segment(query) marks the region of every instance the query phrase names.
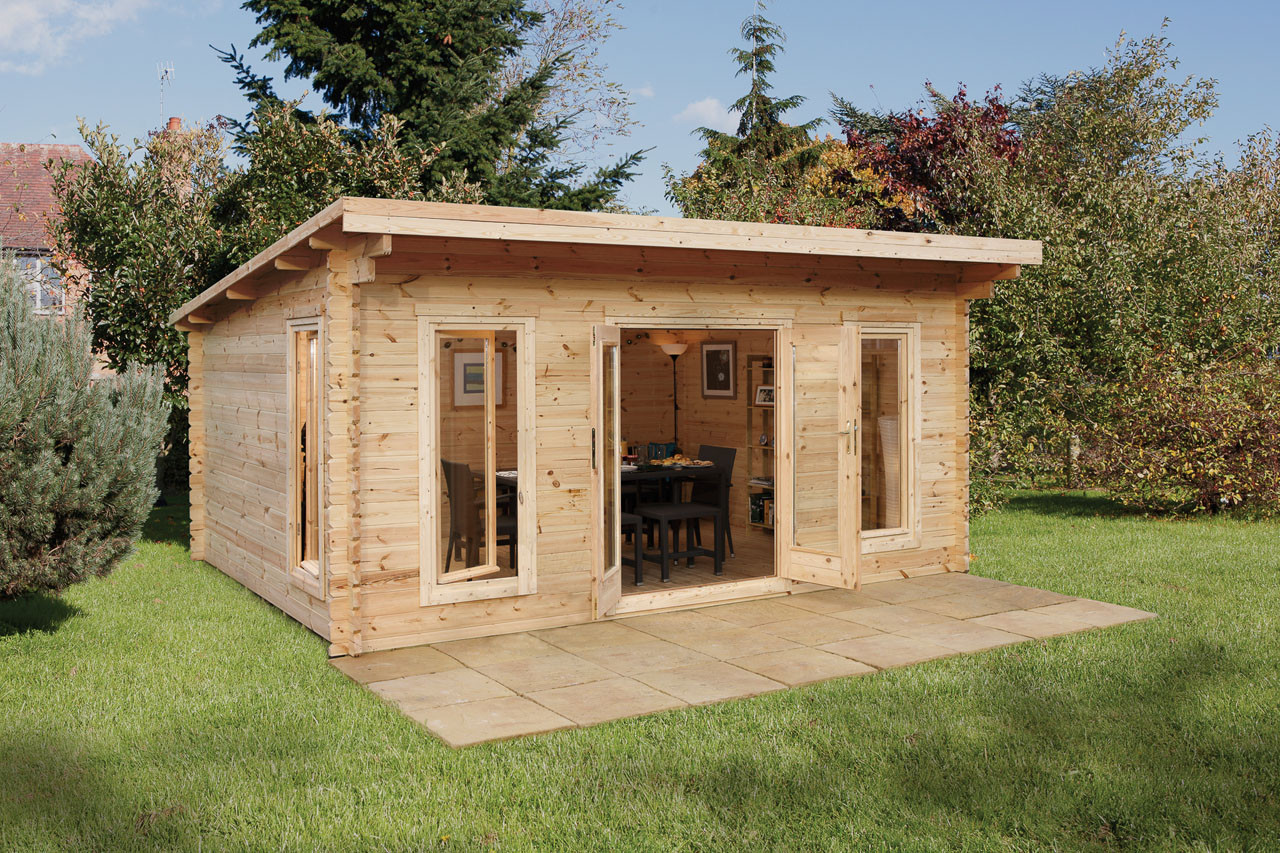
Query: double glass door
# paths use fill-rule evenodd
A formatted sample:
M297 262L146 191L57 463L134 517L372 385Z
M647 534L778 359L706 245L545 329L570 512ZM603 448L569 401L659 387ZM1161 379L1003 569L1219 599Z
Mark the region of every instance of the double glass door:
M859 582L861 512L860 487L860 372L858 327L851 324L801 324L777 330L778 370L776 384L778 460L776 481L778 577L844 588L856 588ZM592 367L592 448L594 547L593 598L596 619L613 614L621 598L619 382L619 328L603 324L593 327Z

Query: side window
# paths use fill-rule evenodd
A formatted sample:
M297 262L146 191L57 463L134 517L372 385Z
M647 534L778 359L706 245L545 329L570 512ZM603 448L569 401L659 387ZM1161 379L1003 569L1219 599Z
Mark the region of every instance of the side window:
M918 332L914 326L863 326L861 330L860 377L862 435L861 439L862 535L864 543L878 538L881 548L908 547L913 543L918 523L916 504L918 421L918 387L919 377Z
M291 321L288 327L288 415L290 436L288 448L289 498L288 529L288 571L291 580L316 597L324 598L323 560L321 550L322 478L322 427L320 422L322 383L319 320Z
M534 474L532 321L501 323L443 322L420 316L420 556L422 604L430 604L533 593L534 589Z

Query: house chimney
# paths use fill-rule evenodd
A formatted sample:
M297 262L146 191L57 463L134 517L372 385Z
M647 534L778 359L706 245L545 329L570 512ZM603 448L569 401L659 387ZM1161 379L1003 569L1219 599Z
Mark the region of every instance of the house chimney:
M167 131L176 132L181 130L181 125L182 123L180 117L170 117L168 120Z

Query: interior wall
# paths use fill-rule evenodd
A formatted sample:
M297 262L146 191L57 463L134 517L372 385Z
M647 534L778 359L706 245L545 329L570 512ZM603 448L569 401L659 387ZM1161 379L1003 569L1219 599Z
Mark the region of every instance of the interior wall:
M758 423L753 424L753 437L747 434L748 403L753 400L754 389L747 389L747 358L749 354L772 355L774 351L774 332L769 330L726 329L722 330L688 330L683 333L690 350L679 361L680 380L681 440L687 453L694 456L702 443L737 449L730 493L730 523L736 548L750 547L767 550L773 549L774 533L748 525L748 454L755 454L758 464L773 454L759 450L758 436L763 430ZM735 398L703 398L702 393L701 343L736 341L735 365L737 394Z
M670 357L661 351L661 344L682 341L681 332L641 329L623 329L620 359L621 414L620 427L622 440L633 447L638 443L667 442L672 441L673 433L672 370Z

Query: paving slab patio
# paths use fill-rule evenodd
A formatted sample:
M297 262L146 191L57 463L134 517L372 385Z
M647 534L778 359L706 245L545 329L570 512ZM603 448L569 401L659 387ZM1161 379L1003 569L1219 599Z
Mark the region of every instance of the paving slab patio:
M453 747L574 727L757 695L819 681L852 676L1059 635L1154 618L1154 613L963 574L946 574L868 584L861 591L828 590L528 632L454 641L332 660L333 665L392 704Z

